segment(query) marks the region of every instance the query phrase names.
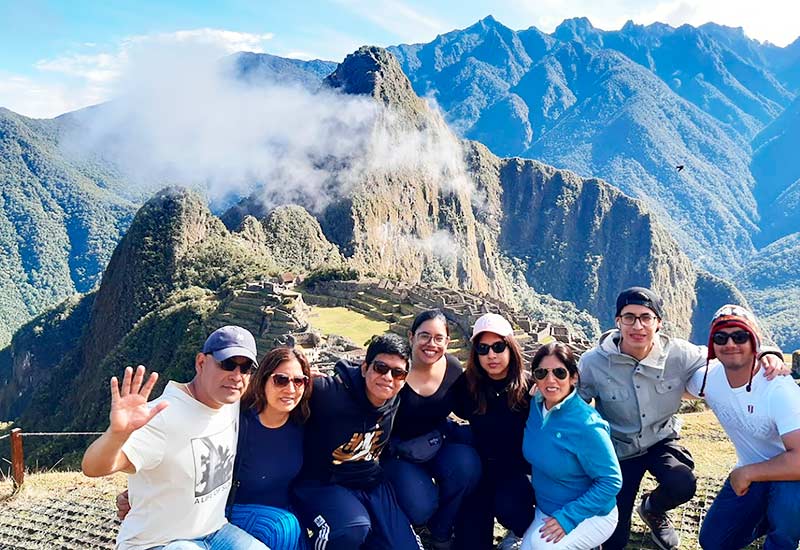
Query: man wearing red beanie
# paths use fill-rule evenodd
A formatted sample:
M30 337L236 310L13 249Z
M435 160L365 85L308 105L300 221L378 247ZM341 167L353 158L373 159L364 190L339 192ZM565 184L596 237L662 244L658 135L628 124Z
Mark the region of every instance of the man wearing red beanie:
M695 372L687 387L688 392L705 398L736 448L738 462L708 511L700 532L700 544L705 550L745 548L757 538L766 534L765 550L796 549L800 540L800 387L789 377L780 377L768 382L756 360L761 347L761 335L753 314L739 305L725 305L716 312L712 321L708 347L709 368Z

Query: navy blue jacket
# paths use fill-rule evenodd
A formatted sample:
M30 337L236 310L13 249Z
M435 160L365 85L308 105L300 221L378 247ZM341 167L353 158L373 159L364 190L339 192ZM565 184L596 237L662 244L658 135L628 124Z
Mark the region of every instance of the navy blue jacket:
M366 394L365 381L358 366L341 361L336 365L333 377L315 377L312 396L310 401L311 415L305 426L304 465L300 475L301 479L337 484L356 489L365 489L377 485L384 477L378 459L389 438L399 401L396 397L377 408L370 403Z

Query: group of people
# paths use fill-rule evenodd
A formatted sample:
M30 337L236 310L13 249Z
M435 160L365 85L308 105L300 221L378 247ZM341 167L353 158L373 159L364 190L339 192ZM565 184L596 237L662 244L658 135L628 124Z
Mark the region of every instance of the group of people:
M555 342L541 346L527 366L510 322L498 314L483 314L473 327L466 367L446 351L450 338L447 318L438 310L423 311L414 321L406 339L392 333L373 337L360 365L340 360L331 376L314 372L300 349L281 347L270 350L258 365L254 337L242 327L225 326L212 333L195 359L195 377L188 383L169 382L160 398L147 403L158 374L127 368L121 382L112 377L110 427L85 451L83 473L96 477L122 471L129 473L129 490L119 505L124 515L116 546L122 550L271 549L423 549L417 528L426 527L428 549L491 549L495 520L510 531L506 544L525 549L622 549L627 545L633 508L650 529L654 542L662 549L678 548L679 540L666 512L693 498L696 486L693 457L679 442L677 411L685 394L706 399L736 448L739 461L709 510L699 535L703 549L740 549L766 534L765 549L796 549L800 535L800 389L789 376L779 350L763 347L755 318L742 306L724 306L713 317L707 349L661 333L664 304L653 290L633 286L617 297L616 325L577 361L569 345ZM636 505L640 482L648 470L659 484Z

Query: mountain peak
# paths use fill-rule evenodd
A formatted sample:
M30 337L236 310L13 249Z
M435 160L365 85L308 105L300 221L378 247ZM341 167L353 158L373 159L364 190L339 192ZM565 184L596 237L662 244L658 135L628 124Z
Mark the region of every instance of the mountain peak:
M592 44L598 39L602 31L594 27L587 17L577 17L575 18L565 19L555 30L551 35L563 41L577 41Z
M430 114L425 103L416 94L396 58L386 49L373 46L362 46L356 52L349 54L333 73L324 80L326 84L347 94L370 96L386 105L407 113L412 117L418 126L425 126L424 121Z

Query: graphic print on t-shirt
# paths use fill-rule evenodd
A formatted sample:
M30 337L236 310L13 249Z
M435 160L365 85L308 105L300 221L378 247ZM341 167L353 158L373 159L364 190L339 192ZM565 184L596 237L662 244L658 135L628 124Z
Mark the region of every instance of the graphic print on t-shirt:
M195 484L195 498L209 496L223 486L227 487L232 478L234 462L234 451L233 444L234 440L231 436L232 431L228 429L206 437L191 439L194 462Z
M346 462L365 461L377 460L387 440L381 438L384 432L380 426L383 416L381 416L371 430L366 432L357 432L353 434L348 442L335 449L332 454L333 458L333 464L338 465Z

